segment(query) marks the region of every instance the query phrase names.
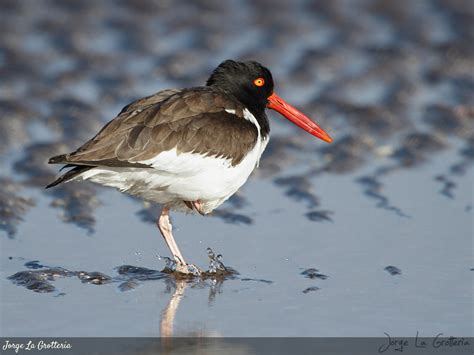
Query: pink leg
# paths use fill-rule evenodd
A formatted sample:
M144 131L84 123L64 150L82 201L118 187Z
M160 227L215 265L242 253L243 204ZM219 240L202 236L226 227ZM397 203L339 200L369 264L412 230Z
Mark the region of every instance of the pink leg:
M187 274L195 274L200 272L198 268L193 265L187 265L176 243L172 234L172 225L170 221L169 214L169 208L164 206L157 222L157 225L168 247L171 252L176 263L176 271ZM190 266L193 271L190 271L190 268L187 266Z
M184 259L175 241L172 234L172 225L170 221L169 214L169 208L164 206L157 223L159 229L166 242L168 247L172 254L177 264L185 264Z

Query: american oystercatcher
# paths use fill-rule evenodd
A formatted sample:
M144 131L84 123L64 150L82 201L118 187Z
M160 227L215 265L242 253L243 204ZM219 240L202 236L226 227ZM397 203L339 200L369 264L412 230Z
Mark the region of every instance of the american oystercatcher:
M265 67L255 61L243 62L226 60L214 70L204 87L164 90L152 95L135 101L128 105L94 137L72 153L55 156L49 159L49 164L64 164L71 169L51 183L46 188L73 180L88 180L102 185L114 187L121 191L163 205L157 224L176 262L176 271L184 273L196 273L197 267L186 263L173 237L169 214L170 210L193 211L206 215L232 196L246 181L253 170L258 166L260 158L269 140L269 122L265 112L266 108L274 109L296 125L313 135L327 142L333 141L329 135L306 116L275 94L272 73Z

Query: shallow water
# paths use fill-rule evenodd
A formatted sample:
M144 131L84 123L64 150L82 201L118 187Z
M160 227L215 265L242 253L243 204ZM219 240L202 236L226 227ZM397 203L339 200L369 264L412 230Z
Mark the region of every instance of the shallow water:
M472 335L472 274L474 125L472 59L472 41L467 29L471 15L463 2L421 1L408 9L400 2L354 2L361 16L354 17L344 2L324 4L273 2L274 15L269 17L264 2L255 5L213 2L181 2L176 7L145 2L140 6L125 2L111 8L93 1L82 1L73 9L54 1L45 9L38 0L33 7L23 2L11 2L0 15L0 142L2 181L0 188L0 291L0 337L23 336L383 336L384 332L399 336ZM175 237L187 260L205 269L209 264L206 248L223 254L223 263L239 272L223 277L183 280L159 271L165 266L166 247L153 222L158 209L109 189L74 183L44 192L43 186L53 178L57 168L46 165L47 157L76 148L132 99L168 87L200 84L215 65L228 57L260 60L273 70L279 93L318 121L336 140L328 146L296 131L279 117L271 113L272 139L259 168L238 195L222 206L212 217L174 214ZM193 15L200 10L207 22Z

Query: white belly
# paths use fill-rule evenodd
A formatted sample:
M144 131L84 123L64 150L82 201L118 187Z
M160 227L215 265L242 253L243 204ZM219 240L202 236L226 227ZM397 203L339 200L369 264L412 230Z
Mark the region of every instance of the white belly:
M103 185L117 188L123 192L151 201L166 205L173 209L188 210L182 201L201 201L204 212L209 213L236 192L247 180L252 171L257 166L262 153L268 143L268 139L263 140L259 137L256 145L237 166L232 166L230 159L211 157L206 157L200 154L186 153L177 154L176 150L172 150L161 153L154 158L140 163L149 164L154 168L145 169L141 168L124 168L102 167L94 168L80 175L77 179L89 180Z

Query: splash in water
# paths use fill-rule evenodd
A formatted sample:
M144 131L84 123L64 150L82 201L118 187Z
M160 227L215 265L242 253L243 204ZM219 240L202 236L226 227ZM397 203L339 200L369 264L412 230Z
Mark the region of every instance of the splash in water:
M44 265L37 260L26 262L25 266L28 270L18 272L8 278L13 283L38 293L49 293L58 291L53 282L63 278L76 278L83 283L97 285L101 285L113 283L119 283L118 287L120 291L128 291L137 288L142 282L163 279L168 280L187 280L198 283L202 281L207 280L222 282L229 279L235 279L239 273L232 268L224 265L221 254L215 254L212 249L208 248L209 265L208 270L202 271L194 266L189 266L194 274L190 275L186 275L176 271L176 265L175 261L167 257L160 257L165 263L165 267L160 271L137 266L127 265L122 265L115 268L117 275L111 276L101 272L95 271L73 271L60 267L53 267Z

